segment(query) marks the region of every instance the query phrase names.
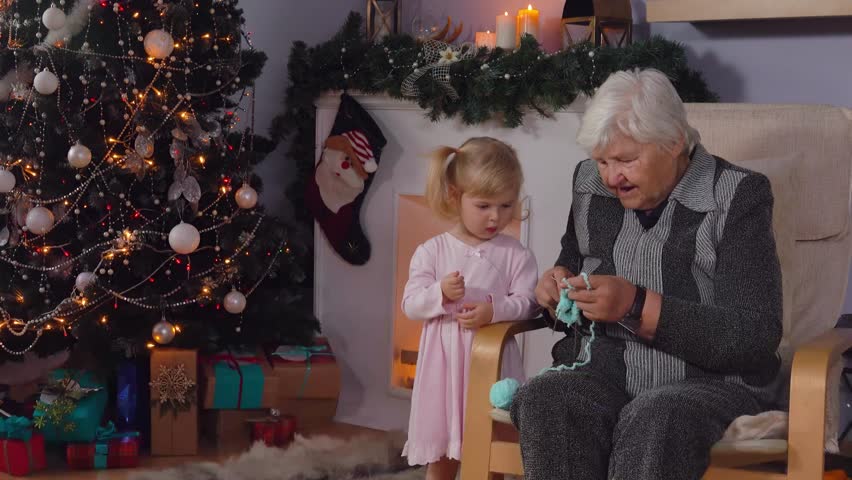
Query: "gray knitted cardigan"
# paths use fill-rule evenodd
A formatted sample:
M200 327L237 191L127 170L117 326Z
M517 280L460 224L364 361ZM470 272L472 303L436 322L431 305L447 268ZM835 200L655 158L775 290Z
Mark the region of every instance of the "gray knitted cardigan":
M574 173L573 202L557 265L566 267L573 273L583 272L601 275L617 275L662 295L662 307L656 336L650 344L640 340L618 324L607 323L600 333L623 340L627 392L632 395L688 377L714 375L751 388L758 397L768 401L768 387L778 372L780 362L776 353L782 334L782 300L781 273L772 228L773 199L768 179L763 175L740 168L710 154L699 144L683 177L672 192L657 224L645 231L633 210L625 209L620 202L603 184L593 160L582 161Z

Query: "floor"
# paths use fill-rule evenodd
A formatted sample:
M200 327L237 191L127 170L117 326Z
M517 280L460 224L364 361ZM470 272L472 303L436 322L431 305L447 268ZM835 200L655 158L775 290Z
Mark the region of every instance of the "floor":
M124 480L136 469L84 471L73 471L61 469L61 465L24 478L30 479L75 480ZM201 461L217 461L222 460L240 452L220 452L210 448L202 449L203 453L197 456L189 457L141 457L139 469L162 469L185 463ZM329 425L313 428L299 433L306 435L316 435L323 434L346 438L361 434L372 434L381 435L383 432L352 425L340 423L327 424ZM23 478L0 473L0 480L15 479Z

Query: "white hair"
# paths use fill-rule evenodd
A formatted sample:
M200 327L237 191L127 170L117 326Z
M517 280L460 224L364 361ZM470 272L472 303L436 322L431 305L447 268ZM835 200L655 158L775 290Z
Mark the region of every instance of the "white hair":
M619 71L610 75L587 105L577 137L578 144L590 153L595 149L604 148L612 141L614 136L620 133L640 143L649 143L671 148L683 139L685 152L687 155L700 140L700 134L688 124L684 105L675 89L665 74L655 69L635 70L631 71Z

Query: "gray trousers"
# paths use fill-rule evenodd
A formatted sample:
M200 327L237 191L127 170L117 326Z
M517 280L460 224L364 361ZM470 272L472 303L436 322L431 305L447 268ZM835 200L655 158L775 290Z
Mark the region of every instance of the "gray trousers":
M517 391L511 409L512 421L519 430L523 464L526 480L699 480L708 467L710 449L722 436L730 422L740 415L755 415L764 409L745 387L728 383L717 377L697 377L647 390L630 399L625 390L623 344L618 340L599 337L592 353L592 363L575 371L549 372L534 378ZM567 348L562 341L554 349L554 358L570 356L559 350Z

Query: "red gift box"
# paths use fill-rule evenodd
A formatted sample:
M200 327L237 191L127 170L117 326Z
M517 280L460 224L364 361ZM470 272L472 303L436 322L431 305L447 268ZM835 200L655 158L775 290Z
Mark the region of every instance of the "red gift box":
M137 467L139 463L139 443L137 437L124 437L110 440L102 443L96 442L91 443L67 444L66 453L68 465L71 469L132 468Z
M292 442L294 438L296 430L296 420L294 416L288 415L284 415L248 421L252 424L252 442L262 441L269 446L285 446Z
M25 476L32 472L44 469L46 468L45 442L43 435L34 432L31 438L27 441L16 439L0 439L0 472L4 472L16 476Z

